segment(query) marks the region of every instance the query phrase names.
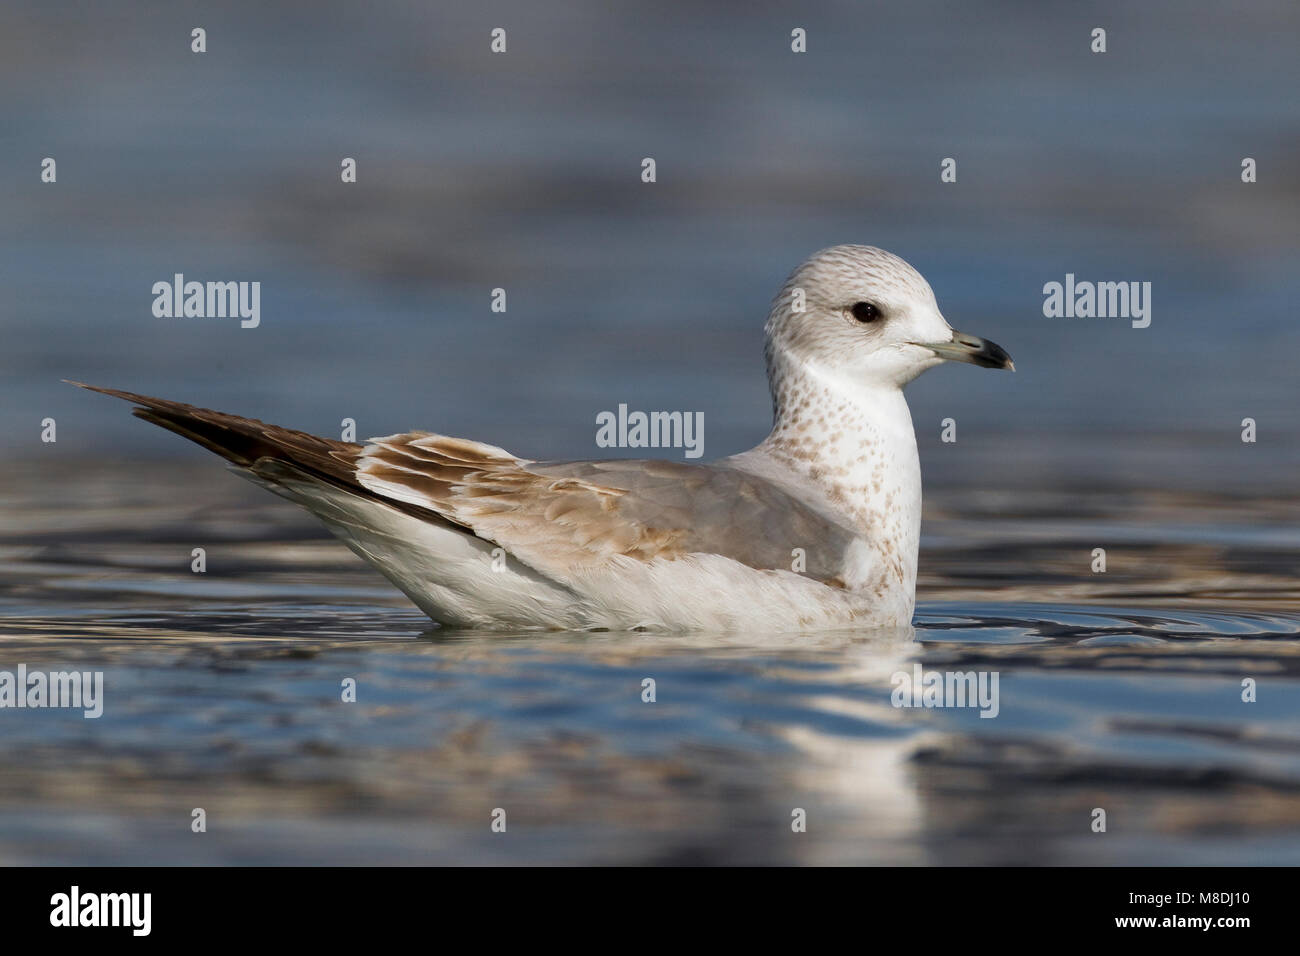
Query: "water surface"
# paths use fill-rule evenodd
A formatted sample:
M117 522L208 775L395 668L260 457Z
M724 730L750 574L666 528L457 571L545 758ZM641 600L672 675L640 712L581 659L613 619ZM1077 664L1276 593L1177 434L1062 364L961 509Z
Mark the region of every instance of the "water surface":
M196 461L32 469L0 483L0 668L103 670L107 687L103 718L53 710L0 710L0 861L7 863L743 863L1292 864L1300 862L1300 600L1296 580L1295 502L1210 500L1197 494L1036 495L937 489L929 494L916 629L802 634L486 633L441 630L294 507L236 479L196 454ZM999 714L892 706L893 675L923 669L999 673ZM1110 543L1107 574L1089 571L1095 541ZM190 572L191 548L207 548L207 573ZM190 833L192 808L207 810L208 832ZM357 703L340 701L342 680L357 680ZM507 833L490 832L494 809L506 810ZM793 809L807 812L807 833L791 832ZM1245 677L1257 681L1257 702L1241 702ZM1096 807L1107 810L1107 832L1089 828ZM644 678L656 680L656 703L641 701Z

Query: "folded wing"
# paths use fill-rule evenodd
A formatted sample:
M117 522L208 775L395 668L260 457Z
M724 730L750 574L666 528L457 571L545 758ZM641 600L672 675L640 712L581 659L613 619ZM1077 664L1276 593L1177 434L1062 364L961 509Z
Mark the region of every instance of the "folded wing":
M136 403L134 414L191 440L274 483L278 469L382 501L432 523L449 524L498 545L538 573L569 585L618 561L672 560L691 554L717 554L758 570L796 571L809 578L840 588L845 555L854 536L769 482L722 462L701 465L653 460L538 462L520 459L495 446L420 431L374 439L365 445L337 441L239 416L121 390L81 386Z
M363 450L357 462L357 480L374 494L436 513L499 545L538 572L567 583L620 557L645 561L676 558L693 553L719 554L756 569L795 570L825 583L841 587L840 570L852 533L819 515L771 483L721 462L702 466L668 461L622 460L542 463L519 459L494 446L420 432L373 439Z

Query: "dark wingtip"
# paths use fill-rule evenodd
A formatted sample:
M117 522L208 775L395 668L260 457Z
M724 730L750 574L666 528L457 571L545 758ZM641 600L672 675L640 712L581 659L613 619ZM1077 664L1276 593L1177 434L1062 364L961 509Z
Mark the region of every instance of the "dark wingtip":
M193 407L114 388L98 386L72 380L63 379L63 382L88 390L142 405L146 407L171 406L176 406L188 409Z
M115 389L92 385L87 383L66 379L62 379L63 383L100 393L112 395L120 395L124 394Z

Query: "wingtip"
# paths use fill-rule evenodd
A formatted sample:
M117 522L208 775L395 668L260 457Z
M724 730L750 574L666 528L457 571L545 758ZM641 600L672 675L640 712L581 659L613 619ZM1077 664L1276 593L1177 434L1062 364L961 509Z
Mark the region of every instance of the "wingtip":
M113 388L98 386L73 380L64 379L63 382L71 385L98 393L141 404L148 404L154 400L146 396Z

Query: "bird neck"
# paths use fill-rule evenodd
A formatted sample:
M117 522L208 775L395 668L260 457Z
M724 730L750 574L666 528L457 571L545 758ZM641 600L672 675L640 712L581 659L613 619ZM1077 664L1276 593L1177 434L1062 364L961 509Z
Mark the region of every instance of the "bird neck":
M772 431L758 449L819 489L825 501L843 522L858 531L897 573L897 584L914 588L921 515L921 484L918 452L910 412L900 387L895 384L864 384L836 371L778 354L770 356L769 365L775 420Z

